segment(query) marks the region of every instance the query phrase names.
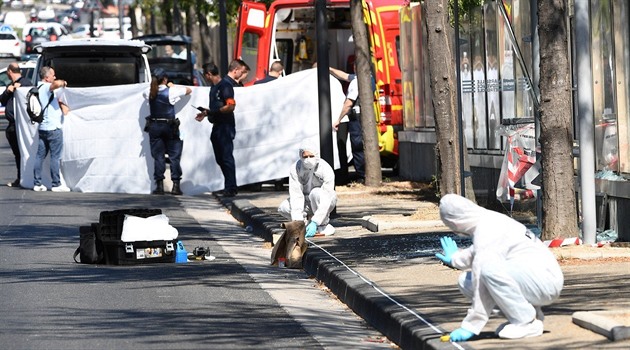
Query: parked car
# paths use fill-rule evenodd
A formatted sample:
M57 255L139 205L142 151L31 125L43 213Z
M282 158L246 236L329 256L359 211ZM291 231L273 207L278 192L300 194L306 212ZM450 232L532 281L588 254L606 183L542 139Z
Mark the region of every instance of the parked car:
M148 55L149 63L152 69L160 68L164 69L173 83L184 85L193 85L194 57L191 50L191 37L180 35L158 34L152 34L133 38L142 41L153 48Z
M15 32L0 32L0 56L5 57L12 57L17 59L21 57L22 48L22 44L20 40Z
M3 24L8 25L15 29L23 28L28 22L26 14L22 11L9 11L0 16L0 20Z
M22 1L20 0L12 0L10 6L13 9L23 9L24 7L24 5Z
M35 69L36 73L42 66L49 66L54 67L57 76L67 81L70 87L80 87L109 86L116 85L146 83L151 81L150 69L146 54L152 48L140 41L120 40L107 40L96 38L89 39L69 40L52 42L45 42L35 48L40 55ZM39 80L34 75L29 77L34 82Z
M74 29L70 34L70 36L74 39L85 39L90 38L92 37L90 33L90 24L81 24L74 28ZM94 32L94 37L100 37L101 31L100 27L95 25Z
M69 9L60 12L56 14L55 19L55 21L65 26L68 30L73 30L71 29L75 26L79 24L79 18L78 14L75 10Z
M54 21L55 19L55 12L52 6L50 6L43 9L41 9L38 13L37 17L39 21L43 22Z
M61 40L69 38L67 29L62 24L51 22L52 23L40 22L32 23L26 25L23 33L26 33L24 38L25 54L32 54L34 47L44 42Z
M193 85L196 86L208 86L210 85L208 81L206 79L203 73L203 70L198 69L194 69L193 74Z

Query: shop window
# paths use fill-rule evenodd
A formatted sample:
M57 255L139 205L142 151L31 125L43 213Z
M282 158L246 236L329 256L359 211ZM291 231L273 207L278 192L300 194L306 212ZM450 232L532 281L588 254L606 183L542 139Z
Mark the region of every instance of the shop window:
M597 170L604 170L619 171L619 162L617 130L617 115L615 78L615 51L613 33L614 27L610 0L593 0L591 4L592 56L593 82L593 91L596 157Z

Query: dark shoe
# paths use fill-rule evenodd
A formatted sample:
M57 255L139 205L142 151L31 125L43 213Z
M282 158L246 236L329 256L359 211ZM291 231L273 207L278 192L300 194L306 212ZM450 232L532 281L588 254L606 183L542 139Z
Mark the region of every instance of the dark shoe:
M223 197L235 197L237 195L237 191L235 190L225 190L223 193Z
M156 181L156 187L152 194L159 195L163 195L164 193L163 180L158 180L160 181Z
M17 179L16 180L7 184L8 187L18 187L19 189L20 185L20 181L21 180Z
M180 181L178 180L174 180L172 189L171 194L176 195L181 195L183 194L180 188Z

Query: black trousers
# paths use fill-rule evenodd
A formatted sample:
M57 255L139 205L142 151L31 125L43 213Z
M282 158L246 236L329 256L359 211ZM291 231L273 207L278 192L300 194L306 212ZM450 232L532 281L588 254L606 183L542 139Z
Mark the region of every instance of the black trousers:
M17 179L19 180L21 177L21 171L20 167L21 159L18 142L16 129L14 123L10 123L5 131L6 137L13 153L14 154L15 162L17 170Z
M346 148L348 137L348 122L339 123L337 131L337 144L340 167L336 173L336 185L346 185L349 181L348 159L347 154L347 146Z

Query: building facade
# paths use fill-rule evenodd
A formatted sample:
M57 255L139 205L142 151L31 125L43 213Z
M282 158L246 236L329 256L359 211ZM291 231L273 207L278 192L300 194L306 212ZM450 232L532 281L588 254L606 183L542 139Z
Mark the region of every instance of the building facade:
M457 53L459 66L461 133L466 146L473 187L480 203L488 203L495 200L512 205L531 203L540 187L539 148L536 143L539 93L538 88L537 4L535 0L484 1L482 6L460 12ZM576 178L592 178L595 188L597 231L614 230L626 241L630 240L630 225L623 221L630 217L630 152L628 144L630 137L630 78L630 44L629 3L624 0L586 0L577 6L569 0L570 56L574 89L573 102ZM437 173L435 154L435 133L426 59L426 37L420 4L412 4L401 11L401 68L403 72L404 116L404 131L399 132L400 152L400 175L411 180L427 180ZM593 152L592 167L584 167L579 156L590 154L585 149ZM576 195L581 198L583 182L576 181ZM583 9L587 16L576 16L575 8ZM587 175L580 169L592 169Z

